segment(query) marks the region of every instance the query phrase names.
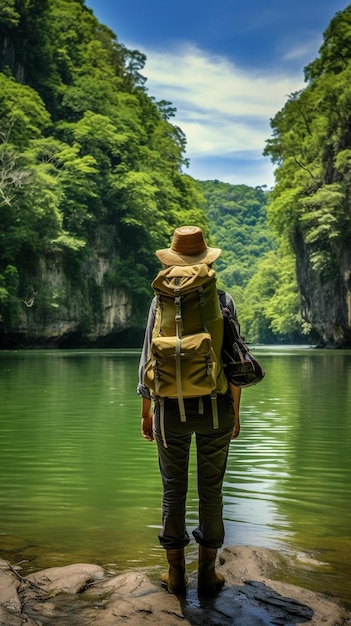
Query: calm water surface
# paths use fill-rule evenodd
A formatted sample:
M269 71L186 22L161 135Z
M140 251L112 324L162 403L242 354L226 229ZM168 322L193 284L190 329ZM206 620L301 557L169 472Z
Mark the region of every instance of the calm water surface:
M90 351L2 351L0 358L0 556L15 562L25 560L24 572L80 561L99 563L115 571L133 567L146 567L157 572L164 566L164 554L158 543L161 490L155 446L140 437L140 401L135 391L139 353L135 351L108 350ZM351 496L350 492L351 462L351 351L318 351L309 348L267 348L255 349L267 372L265 380L257 386L243 391L241 436L231 445L224 489L225 545L246 545L273 548L291 556L291 571L285 573L289 580L334 595L351 607ZM195 456L193 449L187 515L189 532L197 525L197 506ZM192 542L187 551L189 567L196 567L196 546Z

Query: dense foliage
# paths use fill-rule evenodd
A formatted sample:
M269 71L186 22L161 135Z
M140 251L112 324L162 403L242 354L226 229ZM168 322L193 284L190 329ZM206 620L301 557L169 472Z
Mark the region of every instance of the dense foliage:
M267 222L267 209L270 193L260 187L252 188L245 185L233 185L217 181L197 182L206 200L206 208L214 241L223 251L216 263L216 269L221 287L228 290L235 299L242 330L250 341L270 343L278 341L299 341L303 338L299 308L299 300L296 280L294 259L292 255L288 256L283 255L275 237Z
M265 153L277 164L276 185L272 193L272 202L269 208L269 217L280 238L297 257L299 285L303 298L310 300L309 309L317 318L318 312L313 310L312 283L320 290L328 286L329 296L334 292L336 300L339 296L341 313L335 312L335 319L330 324L340 324L347 336L347 296L341 296L351 289L349 259L351 228L350 193L351 171L351 4L345 10L336 14L324 34L324 39L318 58L305 68L307 87L300 92L291 94L283 109L272 120L273 137L267 142Z
M214 181L198 182L186 174L186 137L172 121L176 111L168 101L157 102L149 95L142 72L146 57L140 51L127 49L106 26L101 25L82 0L0 0L0 334L16 328L25 308L35 305L41 314L36 321L44 325L53 310L73 309L72 301L80 299L81 331L102 319L102 288L106 286L126 292L132 305L131 326L142 328L151 295L150 282L159 266L153 250L168 245L174 228L181 224L198 224L224 252L216 264L220 285L230 291L236 300L243 331L250 341L299 341L310 324L302 325L299 310L307 298L301 275L312 281L314 271L321 281L339 283L339 291L346 290L341 274L347 264L344 253L350 240L351 95L351 6L338 13L327 29L319 57L306 68L307 88L290 96L284 108L272 120L273 137L267 142L265 153L277 164L276 185L272 192ZM42 260L55 259L70 280L66 287L40 282ZM103 265L104 286L95 278Z
M109 29L101 25L81 0L1 0L0 16L0 300L3 323L14 318L14 309L32 297L41 308L56 306L69 294L43 293L40 285L34 284L35 268L43 255L61 254L73 273L85 270L82 276L76 275L77 283L86 278L86 269L99 248L114 261L107 277L110 282L127 289L137 310L141 294L150 295L150 280L156 268L154 249L167 244L173 228L181 223L201 223L206 230L206 219L195 181L181 171L186 164L184 154L186 141L182 131L170 122L175 110L166 102L157 102L148 95L141 72L146 58L139 52L126 49ZM85 307L94 307L99 299L89 297Z

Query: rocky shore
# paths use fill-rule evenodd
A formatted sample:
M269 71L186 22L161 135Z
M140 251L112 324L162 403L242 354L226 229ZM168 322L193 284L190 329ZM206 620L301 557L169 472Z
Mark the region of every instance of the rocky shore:
M189 577L189 587L186 597L170 595L144 571L130 571L114 576L98 565L80 563L67 566L47 569L26 576L22 575L20 568L0 559L0 626L116 626L123 623L132 626L159 624L163 626L196 625L273 626L290 626L302 624L313 626L351 626L351 613L330 598L306 589L272 579L274 571L288 563L287 558L273 551L262 548L226 547L220 554L218 568L226 577L226 585L215 599L199 599L196 590L196 574Z

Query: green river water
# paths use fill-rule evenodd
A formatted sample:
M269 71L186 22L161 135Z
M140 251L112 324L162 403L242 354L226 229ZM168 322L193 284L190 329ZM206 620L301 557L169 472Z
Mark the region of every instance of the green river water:
M14 563L24 561L23 572L82 561L98 563L113 571L121 571L127 568L145 568L156 574L164 567L164 553L158 543L157 534L160 522L161 489L155 444L145 441L140 435L140 400L136 393L139 352L131 350L73 350L69 351L0 351L0 556ZM291 347L263 347L255 351L267 372L265 379L258 386L242 390L242 428L240 438L231 444L224 489L225 545L243 545L267 547L292 556L292 568L283 574L292 582L330 594L351 608L351 453L351 352ZM189 533L197 525L197 505L195 457L192 449L187 514ZM197 546L192 542L186 551L189 568L196 567Z

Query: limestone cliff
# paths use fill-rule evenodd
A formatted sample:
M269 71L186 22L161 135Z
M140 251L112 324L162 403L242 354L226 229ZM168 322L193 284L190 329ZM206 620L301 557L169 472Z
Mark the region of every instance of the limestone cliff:
M334 249L331 253L335 270L331 275L326 275L313 269L310 260L310 252L306 244L301 237L295 234L295 244L298 282L301 295L301 309L303 319L311 325L312 329L316 331L320 337L320 347L351 348L351 251L350 247Z
M123 288L119 288L108 280L108 276L112 260L100 252L94 252L94 257L86 258L80 267L71 267L67 255L52 253L40 258L34 267L26 267L23 273L21 298L17 300L16 309L12 306L11 317L4 320L0 325L0 348L29 347L136 347L140 345L143 330L133 316L131 298Z

